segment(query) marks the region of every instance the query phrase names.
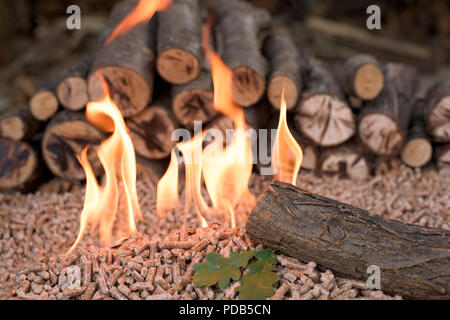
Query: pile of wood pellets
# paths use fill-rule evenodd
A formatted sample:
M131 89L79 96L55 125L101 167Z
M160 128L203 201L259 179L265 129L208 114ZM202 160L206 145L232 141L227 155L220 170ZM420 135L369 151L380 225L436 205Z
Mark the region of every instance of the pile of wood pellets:
M224 290L216 288L198 288L191 283L192 267L196 262L203 262L207 252L216 252L226 256L231 252L241 252L254 247L246 235L244 220L237 220L240 228L228 229L226 223L212 216L208 228L199 228L199 222L194 210L186 210L183 204L162 219L158 219L155 214L155 188L149 181L138 181L138 192L144 220L138 222L139 234L125 240L113 247L100 246L94 232L86 234L79 246L69 254L65 254L75 240L79 226L79 217L83 206L84 196L83 190L59 194L42 193L28 194L0 194L0 299L237 299L239 282L234 282ZM422 171L401 166L384 175L360 181L344 180L332 177L318 177L304 170L299 174L298 186L313 192L364 208L375 214L409 223L450 229L450 188L448 172L431 170ZM304 264L292 258L277 255L278 263L276 267L280 280L276 285L275 295L269 299L401 299L387 295L380 291L368 290L363 282L335 277L330 270L318 270L314 262ZM257 197L271 180L254 175L251 180L250 189ZM78 271L81 278L78 283L70 281ZM245 216L247 212L237 212L238 216Z

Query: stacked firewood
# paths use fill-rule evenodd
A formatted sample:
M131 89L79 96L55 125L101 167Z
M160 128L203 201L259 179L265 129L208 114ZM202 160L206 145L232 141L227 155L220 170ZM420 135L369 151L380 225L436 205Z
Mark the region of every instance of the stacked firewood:
M202 121L204 128L217 128L221 130L232 128L232 122L214 109L210 68L202 53L201 32L203 21L209 10L215 14L215 24L210 41L233 73L233 101L244 109L248 126L254 129L275 128L277 123L281 92L284 87L290 129L303 148L304 156L303 168L314 170L320 174L337 174L354 178L366 178L373 168L384 160L399 157L407 164L414 167L424 166L434 157L439 168L450 163L450 80L443 80L431 87L425 97L416 97L417 73L413 67L396 63L382 63L370 55L354 55L337 70L331 70L296 46L295 35L273 21L265 10L255 8L247 2L236 0L204 3L198 0L175 0L169 10L158 13L149 23L138 25L109 42L109 36L119 23L137 4L137 0L125 0L116 5L109 18L96 52L86 56L59 76L50 75L42 79L27 107L8 106L0 110L0 190L33 190L44 175L56 177L54 189L65 188L62 181L82 181L85 175L76 157L85 146L90 146L88 155L95 173L101 175L102 169L95 150L109 134L87 121L84 111L87 102L101 99L104 95L102 79L106 82L110 95L120 109L128 127L137 153L138 173L149 177L156 182L162 175L175 142L171 138L173 130L183 127L193 131L194 121Z

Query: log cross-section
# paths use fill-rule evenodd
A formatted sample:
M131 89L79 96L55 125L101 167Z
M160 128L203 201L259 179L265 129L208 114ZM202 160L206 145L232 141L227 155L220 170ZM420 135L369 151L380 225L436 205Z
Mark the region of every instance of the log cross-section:
M425 98L426 104L426 113L425 117L429 133L436 141L443 142L450 142L450 79L447 79L436 82L428 91Z
M268 247L305 262L314 261L321 267L329 269L341 276L355 278L366 281L370 275L367 271L368 267L374 265L380 268L381 290L390 293L397 293L409 298L428 299L450 299L450 231L407 224L371 215L366 211L347 204L314 194L289 184L276 181L268 186L252 210L247 223L247 232L253 241L257 241Z

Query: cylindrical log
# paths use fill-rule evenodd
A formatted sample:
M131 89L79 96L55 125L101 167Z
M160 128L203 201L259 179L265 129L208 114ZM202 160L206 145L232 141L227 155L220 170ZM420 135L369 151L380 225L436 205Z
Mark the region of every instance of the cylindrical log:
M143 157L137 154L136 159L137 178L141 180L149 180L155 187L159 181L164 174L168 166L167 161L163 160L151 160Z
M397 87L400 92L402 92L413 100L419 86L418 72L416 68L410 65L405 64L401 63L388 62L383 64L382 68L386 78Z
M6 138L18 141L19 140L25 140L30 139L39 131L40 127L40 122L33 117L29 108L25 107L20 107L3 114L0 118L0 136Z
M433 148L426 130L426 126L424 118L423 101L419 99L415 102L412 113L406 141L401 154L401 158L404 163L412 167L421 167L427 164L431 159L433 155Z
M319 146L333 146L338 145L348 140L354 135L356 126L354 116L350 108L345 101L339 86L333 74L332 74L322 66L316 64L312 66L307 90L303 94L295 111L295 125L300 132Z
M354 278L366 281L369 277L368 266L380 267L381 290L402 295L407 298L430 299L450 299L450 231L407 224L373 215L362 209L308 192L289 184L276 181L268 186L252 210L247 223L246 230L251 239L280 252L305 262L314 261L322 268L330 269L339 276Z
M445 144L436 147L436 164L439 169L448 168L450 168L450 144Z
M59 104L55 91L57 83L57 77L56 70L53 70L48 73L38 80L36 87L37 88L30 100L29 103L30 110L33 116L38 120L42 121L46 121L50 119L58 110Z
M364 155L361 151L361 147L354 141L349 141L342 145L329 148L325 148L321 150L319 170L322 174L329 175L338 175L342 178L349 178L357 180L367 179L370 175L370 167Z
M62 194L68 192L73 192L82 188L81 182L79 181L67 180L60 178L54 178L49 181L45 183L40 185L37 191L43 193L49 193Z
M172 86L172 110L178 121L184 126L188 128L193 128L195 121L207 122L213 119L218 114L213 104L213 95L212 80L209 71L203 69L195 80L185 84Z
M356 97L363 100L372 100L380 94L384 84L384 78L382 69L376 58L367 54L359 54L351 57L344 63L339 72L339 80L344 90L349 96Z
M264 99L252 106L243 109L245 118L247 125L255 130L265 128L270 116L271 109L269 101L266 99Z
M31 190L34 188L42 170L39 166L39 162L37 154L33 148L28 143L2 138L0 140L0 191L6 191L17 190L26 192Z
M157 46L158 52L158 57L156 63L157 70L161 77L172 84L183 84L191 81L198 77L201 67L202 58L201 45L201 30L202 24L199 6L199 0L176 0L168 10L159 13L158 40Z
M433 137L435 141L442 142L450 142L450 78L436 82L428 91L425 98L425 117L429 134Z
M133 0L126 0L117 4L112 11L108 21L106 30L100 42L100 47L88 79L88 91L90 99L96 101L101 99L104 95L101 77L98 74L102 75L107 84L109 93L121 111L124 117L132 116L142 111L152 99L154 80L155 50L155 40L156 28L155 19L151 19L148 24L139 24L125 33L120 35L104 46L104 44L112 32L117 26L136 6L139 1Z
M262 31L269 27L270 23L270 15L265 11L261 9L255 9L248 2L233 0L220 1L216 7L216 11L218 20L218 31L223 42L222 48L223 48L222 58L225 63L233 72L233 78L232 93L234 102L239 105L245 107L251 106L260 100L265 91L268 68L267 62L261 53L262 39Z
M88 94L86 78L87 78L91 69L94 55L87 55L82 58L74 65L64 71L61 75L59 83L56 89L57 96L62 106L70 110L76 111L84 108L89 99Z
M126 124L130 131L130 136L133 142L136 152L144 157L151 159L161 159L169 156L175 142L171 140L172 133L179 126L170 108L170 101L167 99L163 99L153 103L142 112L132 117L127 119Z
M46 128L41 143L42 152L43 158L51 172L55 175L62 178L70 180L84 180L85 174L77 158L77 157L86 146L91 146L88 152L88 159L95 173L100 175L102 168L94 148L98 146L105 138L105 134L88 122L87 121L84 114L67 110L64 110L55 115Z
M267 91L267 97L274 108L280 109L281 95L283 87L286 101L286 108L289 110L295 107L303 87L302 76L302 58L296 46L288 29L279 26L273 28L271 33L266 39L263 46L263 51L269 62L270 68Z

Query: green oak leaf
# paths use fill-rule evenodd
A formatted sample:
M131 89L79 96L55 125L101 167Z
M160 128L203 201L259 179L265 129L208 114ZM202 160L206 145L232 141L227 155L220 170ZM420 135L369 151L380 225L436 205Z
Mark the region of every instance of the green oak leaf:
M249 272L242 277L240 286L237 290L240 292L239 297L240 300L262 300L274 294L274 289L273 284L277 282L279 278L274 270L273 265L277 263L274 252L268 248L257 252L254 256L257 258L257 261L253 262L248 265Z
M211 286L218 283L220 289L224 289L230 284L230 278L236 281L240 279L242 273L240 269L242 267L246 267L249 260L254 256L254 250L253 250L240 253L232 252L229 258L222 257L221 255L213 252L206 255L206 260L210 263L198 263L193 266L193 269L196 273L193 278L192 282L198 287Z

